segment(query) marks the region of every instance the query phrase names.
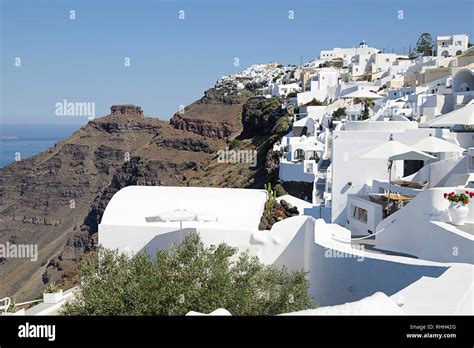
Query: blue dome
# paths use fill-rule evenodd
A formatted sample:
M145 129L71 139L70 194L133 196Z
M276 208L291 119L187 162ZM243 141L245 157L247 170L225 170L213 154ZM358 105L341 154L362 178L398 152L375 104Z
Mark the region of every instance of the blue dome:
M363 39L359 45L361 45L359 46L366 45L366 41L364 40Z

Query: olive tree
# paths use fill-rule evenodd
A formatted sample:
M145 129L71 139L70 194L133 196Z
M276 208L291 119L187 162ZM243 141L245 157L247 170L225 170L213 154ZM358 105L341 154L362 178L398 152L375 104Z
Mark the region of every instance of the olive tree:
M95 255L90 255L81 262L80 267L81 282L76 300L65 305L62 315L183 315L190 311L197 311L207 313L219 308L225 308L235 315L272 315L309 308L312 301L308 293L309 284L306 273L302 271L289 272L286 268L277 268L262 264L257 257L252 257L247 253L242 253L232 262L231 257L238 251L224 243L212 249L204 246L198 234L189 234L180 246L172 245L169 251L158 251L154 259L145 253L138 253L132 257L110 250L99 248Z

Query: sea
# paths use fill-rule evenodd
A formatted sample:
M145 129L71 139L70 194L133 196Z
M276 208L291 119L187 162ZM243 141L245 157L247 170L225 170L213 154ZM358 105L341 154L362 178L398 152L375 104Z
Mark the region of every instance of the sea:
M22 124L0 124L0 168L4 167L16 160L23 159L33 156L54 146L55 143L67 137L82 126L80 125Z

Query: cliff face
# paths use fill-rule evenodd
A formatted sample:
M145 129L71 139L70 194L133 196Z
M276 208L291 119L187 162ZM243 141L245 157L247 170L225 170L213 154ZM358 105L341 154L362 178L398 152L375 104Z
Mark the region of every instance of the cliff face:
M129 185L146 185L232 187L261 188L276 175L277 161L267 153L275 136L279 136L287 129L279 127L279 121L284 119L273 101L270 107L249 101L248 96L224 96L222 92L208 91L203 99L191 105L185 113L196 124L206 124L209 128L191 128L178 126L178 116L169 124L154 118L146 118L140 108L132 105L118 105L112 106L110 115L91 121L73 134L42 153L19 162L15 162L0 170L0 241L21 244L37 244L39 253L37 262L28 259L10 258L0 260L0 297L10 296L19 301L35 298L47 282L56 281L66 289L78 282L77 265L84 254L92 250L97 243L97 231L103 213L109 201L118 190ZM247 138L239 137L235 149L257 151L257 167L244 163L223 163L218 160L218 151L228 149L231 144L228 137L238 135L242 129L242 121ZM247 105L243 114L241 109L247 101L253 105Z
M227 138L240 132L242 128L241 119L242 106L253 93L247 90L243 90L237 91L224 88L219 89L210 89L206 91L201 99L191 104L182 111L177 113L170 119L170 123L174 128L190 132L207 137L221 139Z
M265 99L267 98L251 98L243 105L242 114L242 120L243 130L240 137L244 138L248 138L259 135L270 135L271 132L275 125L277 120L287 112L282 109L279 101L275 98Z
M116 191L127 185L184 185L195 176L202 175L200 168L213 159L215 149L226 147L224 142L202 137L195 134L174 129L168 124L157 119L144 117L139 107L129 105L112 107L110 115L90 122L72 135L41 154L9 165L0 170L0 241L21 244L38 244L39 259L34 262L28 259L6 258L0 264L0 297L13 295L19 300L34 298L43 287L42 281L74 281L77 263L83 252L87 252L94 244L100 217L109 200Z
M174 115L170 121L170 123L174 128L187 131L207 137L214 138L222 139L228 137L232 134L234 127L233 123L227 122L214 122L201 119L197 119L182 117L179 113Z

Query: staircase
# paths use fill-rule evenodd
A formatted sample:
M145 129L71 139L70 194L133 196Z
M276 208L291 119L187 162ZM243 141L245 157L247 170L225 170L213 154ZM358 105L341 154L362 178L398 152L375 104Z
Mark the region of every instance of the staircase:
M328 168L331 164L331 161L328 159L323 159L318 167L318 171L324 173L326 173Z

